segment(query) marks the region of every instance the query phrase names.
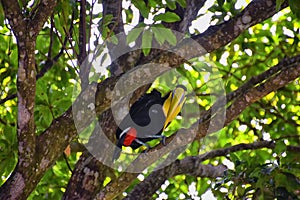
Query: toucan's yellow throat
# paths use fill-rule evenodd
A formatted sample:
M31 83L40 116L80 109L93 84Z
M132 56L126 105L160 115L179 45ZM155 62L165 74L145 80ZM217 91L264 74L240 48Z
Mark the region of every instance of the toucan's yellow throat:
M166 117L166 120L163 129L164 130L167 126L179 113L184 103L186 98L185 95L186 89L184 86L180 85L179 85L171 92L169 96L166 100L163 105L163 111Z

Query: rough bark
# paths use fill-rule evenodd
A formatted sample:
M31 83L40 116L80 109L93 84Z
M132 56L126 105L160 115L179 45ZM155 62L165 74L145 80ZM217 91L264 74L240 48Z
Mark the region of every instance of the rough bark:
M126 200L144 199L142 200L152 199L154 194L168 178L178 175L182 174L186 174L191 175L197 177L206 177L213 178L222 177L224 174L224 172L227 168L223 165L219 165L215 166L211 165L204 165L199 162L193 157L188 157L183 160L177 160L170 165L160 170L156 171L152 173L143 181L136 185L134 189L123 199Z
M13 173L10 177L0 189L0 199L25 199L35 187L39 180L37 179L35 174L37 169L36 162L36 141L34 117L35 95L36 80L35 59L35 47L36 37L47 19L51 15L57 1L43 1L38 4L35 12L30 13L31 17L30 19L23 15L20 7L18 1L14 1L1 0L5 13L5 15L8 20L17 39L18 53L18 63L17 86L18 108L17 127L18 149L18 161L17 166Z
M63 199L89 199L94 196L102 189L103 185L102 185L106 177L116 178L114 176L113 169L105 165L96 158L97 154L91 155L86 149L77 162L71 178L69 182L66 190L64 194ZM117 126L114 122L113 116L110 109L101 114L98 120L102 130L106 133L106 135L109 139L113 141L115 137L115 131ZM91 146L95 146L102 145L103 141L97 136L100 130L99 128L95 128L90 138L89 143Z

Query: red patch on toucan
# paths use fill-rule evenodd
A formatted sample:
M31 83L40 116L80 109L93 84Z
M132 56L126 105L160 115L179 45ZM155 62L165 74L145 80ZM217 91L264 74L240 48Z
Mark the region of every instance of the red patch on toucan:
M137 132L135 128L130 128L130 130L126 133L123 145L126 146L130 146L132 142L136 139Z

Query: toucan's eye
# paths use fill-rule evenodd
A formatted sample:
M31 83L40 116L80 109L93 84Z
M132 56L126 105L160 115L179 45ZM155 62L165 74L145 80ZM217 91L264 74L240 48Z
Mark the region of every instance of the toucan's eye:
M154 109L152 109L151 112L157 114L158 112L158 110Z

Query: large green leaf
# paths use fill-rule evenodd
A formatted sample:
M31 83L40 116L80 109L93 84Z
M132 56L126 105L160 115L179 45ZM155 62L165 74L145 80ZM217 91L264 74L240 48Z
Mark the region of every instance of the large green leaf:
M154 15L154 20L156 21L160 21L160 20L162 21L171 23L172 22L180 21L181 19L176 13L170 12L165 12L167 13L162 13L155 16Z
M142 48L144 55L148 55L150 52L152 45L153 34L150 30L146 30L143 32L142 41Z

